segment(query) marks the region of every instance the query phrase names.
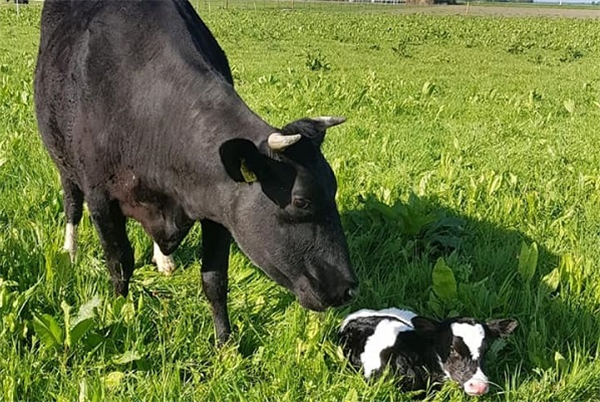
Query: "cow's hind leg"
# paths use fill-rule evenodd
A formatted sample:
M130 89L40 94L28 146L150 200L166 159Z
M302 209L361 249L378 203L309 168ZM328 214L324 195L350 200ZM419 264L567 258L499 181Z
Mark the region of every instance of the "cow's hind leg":
M64 174L61 174L61 180L64 194L63 197L63 201L66 218L65 240L63 249L69 253L71 262L75 262L77 247L77 232L78 226L82 217L84 197L83 193L77 184L66 178Z
M209 220L201 220L203 252L202 263L201 269L203 288L207 298L211 306L217 337L218 344L226 343L231 331L227 307L228 273L228 264L231 236L227 229L221 225Z
M110 200L103 196L97 196L86 199L92 219L99 235L100 241L104 251L106 261L111 277L115 291L118 295L127 296L129 281L132 275L134 267L134 254L126 232L126 218L123 214L119 206L117 201Z

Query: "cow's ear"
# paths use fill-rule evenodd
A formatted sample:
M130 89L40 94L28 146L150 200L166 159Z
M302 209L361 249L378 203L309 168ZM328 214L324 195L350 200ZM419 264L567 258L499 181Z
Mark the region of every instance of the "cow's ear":
M224 167L229 176L234 180L238 182L242 182L251 183L257 180L264 167L263 157L253 142L245 139L238 139L227 140L220 146L219 151L220 157Z
M495 337L505 337L509 335L517 328L518 324L517 320L511 319L498 319L494 320L486 321L486 324L491 333Z
M438 331L440 324L438 321L425 317L421 316L413 317L411 321L414 327L415 331L416 331L424 335L433 335Z

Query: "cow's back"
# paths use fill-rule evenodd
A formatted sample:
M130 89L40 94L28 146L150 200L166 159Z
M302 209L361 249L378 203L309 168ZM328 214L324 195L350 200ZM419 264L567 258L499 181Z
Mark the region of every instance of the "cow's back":
M175 122L185 125L193 102L203 99L211 103L215 99L234 97L230 69L225 55L212 35L187 1L47 1L43 7L40 47L35 83L36 111L43 140L60 169L70 174L75 182L82 182L79 171L101 182L114 172L121 156L124 164L134 164L143 170L143 164L157 168L160 161L147 159L147 151L156 149L158 142L166 152L191 139L177 137L192 134L185 126L178 128ZM105 166L108 160L116 166Z

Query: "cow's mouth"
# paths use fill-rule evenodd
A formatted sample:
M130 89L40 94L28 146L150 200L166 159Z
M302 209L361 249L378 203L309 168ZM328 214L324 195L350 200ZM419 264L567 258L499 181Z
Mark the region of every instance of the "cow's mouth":
M311 290L302 291L297 293L296 295L300 304L305 308L315 311L320 312L325 310L328 306L323 303Z
M329 287L325 286L319 281L307 273L301 274L297 277L292 278L286 275L284 271L276 268L263 270L269 277L280 285L291 291L296 297L301 306L310 310L321 312L330 307L340 306L345 304L350 300L339 300L332 298L329 292Z
M316 294L314 287L309 278L303 276L298 279L297 287L295 287L294 292L297 297L300 304L304 307L311 310L320 312L324 310L331 305L323 301L321 297Z

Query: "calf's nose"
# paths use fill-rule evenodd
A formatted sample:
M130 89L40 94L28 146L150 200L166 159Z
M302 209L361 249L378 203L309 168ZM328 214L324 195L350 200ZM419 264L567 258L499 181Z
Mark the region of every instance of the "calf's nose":
M486 394L488 392L489 386L487 382L480 381L474 380L472 380L465 383L464 387L465 391L468 395L475 396Z

